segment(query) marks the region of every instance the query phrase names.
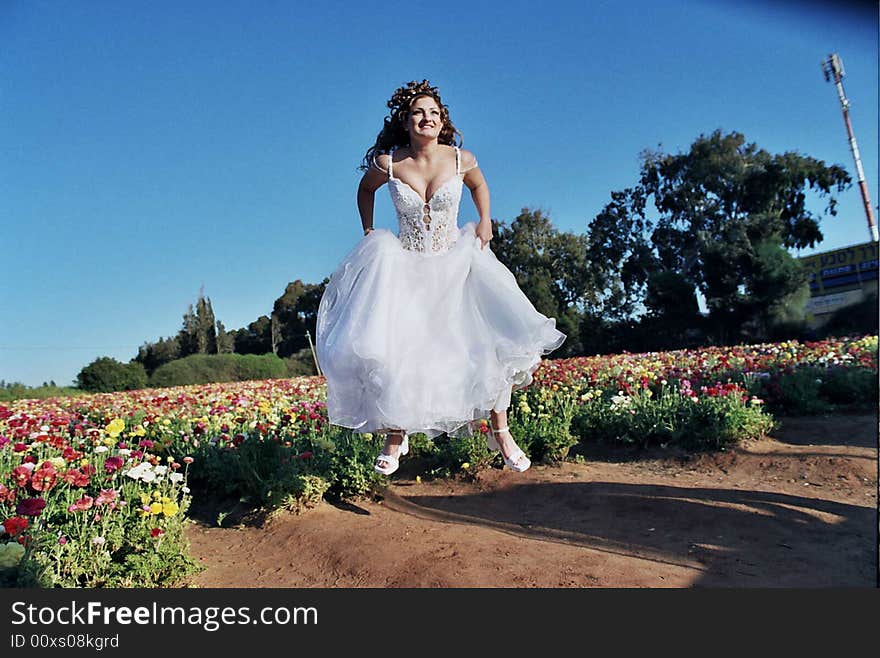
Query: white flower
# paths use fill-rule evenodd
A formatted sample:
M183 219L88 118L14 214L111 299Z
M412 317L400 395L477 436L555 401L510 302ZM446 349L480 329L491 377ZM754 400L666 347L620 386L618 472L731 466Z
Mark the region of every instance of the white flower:
M167 473L168 467L164 465L158 465L153 468L154 473L159 476L163 476Z
M31 462L27 462L20 465L24 467L27 469L32 472L36 467L36 464L35 464Z
M94 447L94 452L97 453L103 453L108 451L108 447L101 445Z
M169 479L172 483L176 483L182 481L183 479L183 474L175 472L168 475Z
M0 569L15 567L19 562L25 551L24 547L17 542L11 541L4 543L0 543Z
M124 448L118 450L118 454L121 456L127 456L131 454L131 450L126 448Z
M104 544L106 540L103 536L95 536L92 541L93 545L100 546Z
M125 472L126 475L134 480L152 481L155 477L151 469L152 469L151 465L147 462L141 462L141 463Z

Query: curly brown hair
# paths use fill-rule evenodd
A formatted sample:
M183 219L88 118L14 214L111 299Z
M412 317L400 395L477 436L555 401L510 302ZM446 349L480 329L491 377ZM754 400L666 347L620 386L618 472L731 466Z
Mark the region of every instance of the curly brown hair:
M380 153L388 153L392 147L408 146L410 140L405 125L411 105L418 97L427 96L433 98L439 107L443 124L438 139L439 144L461 146L463 137L453 124L449 116L449 110L442 102L438 88L431 86L428 80L424 79L420 82L411 81L395 90L387 105L391 112L384 120L384 125L375 142L367 151L358 170L365 170L370 167L374 157Z

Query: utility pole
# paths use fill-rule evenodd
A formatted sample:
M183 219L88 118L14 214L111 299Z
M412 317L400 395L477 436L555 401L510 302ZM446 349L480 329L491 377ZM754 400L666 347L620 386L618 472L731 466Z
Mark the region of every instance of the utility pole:
M311 335L307 328L306 334L313 357L316 369L319 376L323 376L316 354Z
M845 95L841 79L846 76L841 58L836 53L832 53L822 63L822 68L825 78L829 82L833 80L836 86L848 135L850 148L854 159L860 188L871 238L874 242L878 242L878 231L873 212L866 183L860 156L849 115L849 102Z

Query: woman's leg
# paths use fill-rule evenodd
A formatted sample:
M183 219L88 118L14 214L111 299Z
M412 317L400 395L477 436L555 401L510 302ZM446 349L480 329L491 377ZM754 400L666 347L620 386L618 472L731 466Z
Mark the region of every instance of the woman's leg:
M400 446L402 443L404 434L404 430L398 429L392 429L387 432L385 443L381 454L397 456Z
M493 431L493 435L503 455L509 459L511 454L517 451L519 448L508 429L503 431ZM500 428L508 427L507 410L501 411L495 411L494 408L491 412L491 418L490 431ZM518 466L522 465L527 459L523 453L514 463Z

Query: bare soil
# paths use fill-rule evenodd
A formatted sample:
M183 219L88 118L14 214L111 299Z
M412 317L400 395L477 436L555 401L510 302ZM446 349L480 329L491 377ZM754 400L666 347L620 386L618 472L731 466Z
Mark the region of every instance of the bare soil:
M207 569L191 580L195 587L874 587L878 586L878 418L873 413L810 418L784 418L773 435L718 453L690 456L663 450L647 452L600 446L581 448L585 463L537 464L523 474L497 468L450 480L417 482L405 463L378 498L336 505L325 502L299 516L289 513L261 522L220 528L206 519L188 528L193 553Z

